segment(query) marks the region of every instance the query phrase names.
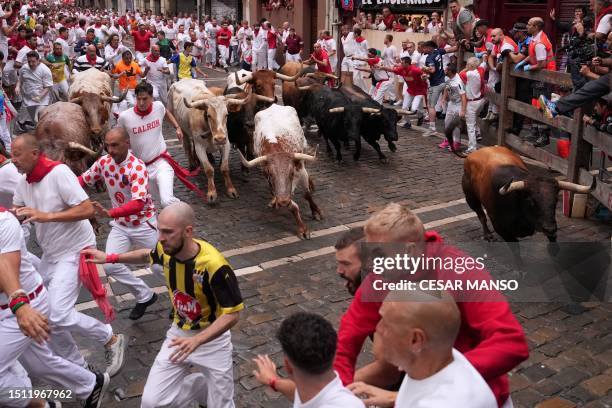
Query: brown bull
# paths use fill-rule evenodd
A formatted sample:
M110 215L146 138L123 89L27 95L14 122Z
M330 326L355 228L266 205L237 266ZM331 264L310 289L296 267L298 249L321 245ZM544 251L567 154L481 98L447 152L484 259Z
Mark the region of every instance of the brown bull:
M91 132L101 142L101 137L108 128L109 113L111 104L121 102L125 97L127 92L125 92L119 97L114 97L112 91L112 82L109 75L94 68L78 73L73 76L73 81L69 89L69 102L79 105L83 112Z
M99 153L93 150L90 135L91 131L85 115L80 107L72 103L64 102L57 102L43 109L39 115L39 120L34 134L39 141L42 150L50 159L61 161L68 165L76 175L82 174L87 168L89 163L101 153L102 147L98 147Z

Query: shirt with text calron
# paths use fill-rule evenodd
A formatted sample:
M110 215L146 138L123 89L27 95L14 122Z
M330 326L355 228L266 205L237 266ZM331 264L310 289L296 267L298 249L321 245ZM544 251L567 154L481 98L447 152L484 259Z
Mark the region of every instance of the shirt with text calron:
M118 125L122 127L128 132L130 139L130 144L132 151L136 157L147 163L154 159L167 150L166 143L163 137L162 128L163 121L166 111L164 105L159 101L154 101L152 107L152 111L143 117L136 113L133 108L125 111L121 113L118 119Z

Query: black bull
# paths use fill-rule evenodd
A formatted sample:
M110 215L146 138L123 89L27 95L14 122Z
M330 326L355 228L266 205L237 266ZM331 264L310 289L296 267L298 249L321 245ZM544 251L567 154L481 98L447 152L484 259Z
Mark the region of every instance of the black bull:
M358 88L342 86L336 89L332 89L309 78L300 78L295 82L300 92L301 104L309 107L308 114L314 118L320 131L326 142L327 150L331 152L330 140L335 147L337 161L342 160L340 147L342 142L346 143L351 140L355 143L356 147L353 159L358 161L361 151L361 135L375 149L381 161L386 162L387 158L382 152L378 141L382 134L387 141L390 150L395 151L396 147L394 142L398 140L398 136L396 127L399 115L396 110L383 107Z

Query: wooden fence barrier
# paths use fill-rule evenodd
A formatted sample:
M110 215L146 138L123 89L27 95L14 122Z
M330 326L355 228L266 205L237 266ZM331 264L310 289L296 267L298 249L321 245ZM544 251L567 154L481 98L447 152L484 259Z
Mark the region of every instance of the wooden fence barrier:
M507 59L501 72L501 94L487 92L487 98L499 106L499 119L497 131L497 141L499 146L507 146L521 154L544 163L552 169L565 175L568 181L588 185L592 183L592 177L598 172L591 170L590 165L593 148L597 148L612 156L612 135L602 132L591 126L583 126L583 107L577 108L571 118L560 115L552 119L547 119L535 106L516 100L516 78L538 81L557 86L572 88L572 82L569 74L553 71L540 70L533 72L514 71L513 66ZM532 144L524 141L517 135L505 131L512 127L513 117L516 113L531 119L565 131L571 135L570 152L569 157L565 159L542 148L536 147ZM591 194L600 202L612 211L612 185L598 181L596 188ZM573 206L574 192L570 196L570 210Z

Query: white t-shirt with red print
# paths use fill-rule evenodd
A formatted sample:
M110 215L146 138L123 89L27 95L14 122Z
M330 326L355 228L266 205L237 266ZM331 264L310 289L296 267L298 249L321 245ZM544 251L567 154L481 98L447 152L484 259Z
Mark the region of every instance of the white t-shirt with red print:
M82 179L87 185L92 186L98 181L103 179L110 197L113 208L117 208L122 206L132 200L139 200L144 202L144 207L140 212L126 217L121 217L114 219L118 224L124 226L139 226L155 216L155 209L152 198L148 190L149 177L144 162L138 158L130 151L124 161L118 164L114 161L110 155L106 155L98 159L87 171L82 174Z
M130 145L135 156L146 163L151 161L167 150L165 141L162 132L162 126L166 110L161 101L154 101L152 105L152 109L149 114L142 116L136 113L134 108L128 109L120 114L118 120L118 125L122 127L128 132L130 139Z

